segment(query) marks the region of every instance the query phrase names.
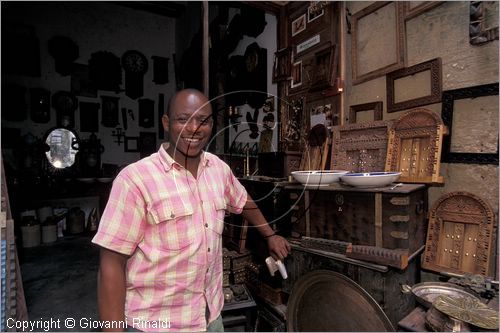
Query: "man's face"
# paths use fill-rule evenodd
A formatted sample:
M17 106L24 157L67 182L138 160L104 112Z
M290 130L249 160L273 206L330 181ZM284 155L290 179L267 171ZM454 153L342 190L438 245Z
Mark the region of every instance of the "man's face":
M165 129L169 131L170 143L178 151L188 157L198 157L210 138L213 124L211 107L209 103L195 95L191 95L186 98L179 98L170 110L170 116L164 116L162 120Z

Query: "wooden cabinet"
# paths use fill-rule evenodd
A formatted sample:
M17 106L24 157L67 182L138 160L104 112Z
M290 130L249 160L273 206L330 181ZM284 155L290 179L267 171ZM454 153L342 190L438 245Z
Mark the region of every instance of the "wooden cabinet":
M386 266L373 264L358 260L351 259L339 254L315 250L306 249L299 246L293 246L291 255L287 257L285 264L288 272L288 279L283 281L283 289L290 294L296 281L301 277L309 272L320 269L331 270L342 274L348 277L365 289L381 307L395 328L398 322L415 308L415 298L411 295L403 294L400 289L400 284L405 284L412 285L420 281L420 253L411 258L408 266L404 271ZM354 320L357 318L346 318L346 320Z
M293 185L285 186L292 206L291 216L292 236L297 237L304 236L349 242L355 245L363 245L374 246L389 249L407 249L410 255L421 249L425 243L427 223L426 217L427 211L427 186L418 184L403 184L392 189L391 187L364 189L349 187L335 184L327 187L305 188L300 185Z

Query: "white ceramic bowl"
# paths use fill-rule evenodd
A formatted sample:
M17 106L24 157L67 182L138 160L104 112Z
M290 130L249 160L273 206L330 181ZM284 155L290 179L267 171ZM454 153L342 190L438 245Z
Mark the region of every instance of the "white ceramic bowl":
M352 186L361 187L381 187L386 186L398 180L402 172L369 172L367 173L349 173L342 175L341 180L347 184Z
M294 178L305 186L327 186L335 182L338 182L341 176L348 173L348 171L340 170L312 170L308 171L295 171L291 173Z

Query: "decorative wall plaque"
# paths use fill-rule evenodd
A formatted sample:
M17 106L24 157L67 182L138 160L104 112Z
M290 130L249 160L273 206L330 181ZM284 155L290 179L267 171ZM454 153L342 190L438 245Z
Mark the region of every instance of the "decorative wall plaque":
M401 182L421 183L443 183L443 177L439 175L443 136L446 131L444 124L439 115L429 110L422 108L417 108L409 111L402 115L398 120L394 122L389 132L388 150L385 171L397 171L402 173L400 179Z
M429 224L422 268L440 272L445 271L460 274L469 273L490 276L489 266L495 221L495 214L488 203L476 195L466 192L453 192L444 195L437 200L430 212Z
M353 172L374 172L384 170L387 153L388 135L389 128L393 121L375 121L358 124L351 124L333 127L333 137L332 150L331 169L346 170Z

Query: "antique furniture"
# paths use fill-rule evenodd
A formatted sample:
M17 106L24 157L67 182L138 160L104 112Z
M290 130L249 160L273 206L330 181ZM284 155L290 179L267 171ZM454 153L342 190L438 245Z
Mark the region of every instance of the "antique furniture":
M447 130L438 114L423 108L418 108L409 111L404 114L397 120L392 125L389 131L388 149L385 170L402 172L400 182L425 183L443 183L443 178L440 174L441 151L443 136Z
M427 192L426 186L421 184L403 184L392 189L388 186L381 188L355 188L335 183L329 186L309 189L302 186L289 184L284 187L290 201L291 212L290 213L292 237L297 238L303 236L327 239L352 243L354 245L363 245L374 246L387 249L407 249L410 256L423 248L425 240L426 226Z
M355 282L358 286L350 288L358 291L355 295L367 304L369 296L380 306L392 325L396 327L398 321L415 308L415 300L413 296L404 294L399 290L399 285L407 282L414 283L420 280L419 262L420 258L419 254L410 258L408 267L403 270L349 258L341 254L304 248L292 243L292 251L285 262L289 277L283 284L284 291L291 293L288 304L290 308L291 300L294 296L295 284L308 273L318 270L327 270L342 274L345 278L338 278L327 285L334 286L336 282L341 282L347 278ZM325 311L320 311L316 320L321 321L330 316L325 314ZM352 298L346 296L345 301L346 306L354 306ZM325 308L328 304L320 303L322 299L318 298L316 303L318 308ZM289 320L296 320L287 316L287 325ZM379 311L371 308L372 314ZM351 320L361 320L357 316ZM314 331L311 326L307 331ZM358 313L360 317L365 313ZM369 331L378 331L377 328ZM296 327L294 331L300 329Z
M353 124L333 127L332 155L330 168L337 170L347 170L351 172L375 172L384 170L387 154L388 132L393 121L380 121L382 120L367 123Z
M489 263L491 252L495 222L495 215L491 207L486 201L475 195L467 192L453 192L444 195L437 200L430 212L429 225L424 256L422 267L439 272L443 271L460 274L466 273L481 274L485 276L490 276Z

